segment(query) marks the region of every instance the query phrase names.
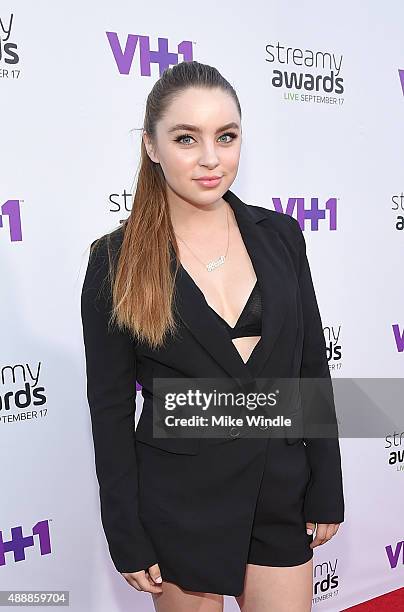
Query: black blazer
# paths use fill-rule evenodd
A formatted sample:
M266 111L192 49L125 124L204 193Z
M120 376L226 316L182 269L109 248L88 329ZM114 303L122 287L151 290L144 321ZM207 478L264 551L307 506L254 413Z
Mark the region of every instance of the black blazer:
M230 189L222 196L232 207L262 292L263 308L262 336L246 365L223 327L209 308L202 292L181 265L176 280L176 315L180 328L178 337L169 341L163 349L151 350L146 344L133 342L127 333L107 328L111 299L106 278L108 270L107 244L104 236L90 255L82 291L81 310L86 360L87 394L90 409L95 452L96 472L100 488L101 516L112 559L118 572L134 572L160 561L167 569L177 563L179 582L187 569L187 561L181 561L180 547L194 544L172 523L168 532L157 532L159 509L174 507L176 513L185 515L178 497L158 493L155 486L156 466L149 473L147 449L156 452L158 472L178 464L178 479L184 465L195 465L203 449L203 441L197 438L154 438L152 426L153 377L231 377L246 380L268 377L303 377L330 379L323 329L305 249L305 240L298 222L290 216L258 206L244 204ZM229 494L228 505L220 509L229 517L229 531L213 532L204 554L200 545L200 566L196 566L182 585L209 592L239 592L253 515L248 514L248 522L234 531L231 521L232 509L240 501ZM338 438L304 438L310 469L310 477L304 498L304 517L307 522L338 523L344 521L344 504L340 454ZM252 452L263 452L264 440L239 440L237 429L229 428L220 443L222 456L218 470L222 470L224 481L230 464L225 461L230 449L240 445L240 461L247 461ZM240 482L239 492L247 496L243 501L253 511L259 484L256 474L251 471L247 480ZM135 379L141 383L144 404L135 434L134 420L136 389ZM173 481L176 491L187 488L190 496L197 493L198 472L193 471L193 480ZM113 254L118 256L124 229L120 227L108 235ZM302 443L302 437L286 429L286 440L289 445ZM231 565L234 579L228 577L226 562L227 549L239 565ZM209 499L205 490L203 504L217 514L217 499ZM193 581L192 576L200 570L200 576L212 578ZM222 549L218 558L215 543L219 540ZM138 470L140 460L142 468L141 477Z

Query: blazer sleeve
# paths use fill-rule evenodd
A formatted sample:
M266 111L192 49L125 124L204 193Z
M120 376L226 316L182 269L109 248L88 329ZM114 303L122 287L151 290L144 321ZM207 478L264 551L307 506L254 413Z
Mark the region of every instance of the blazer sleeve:
M87 384L87 395L91 418L96 473L99 485L101 519L113 563L118 571L130 573L145 569L157 562L155 551L144 530L138 515L138 480L135 441L136 371L135 343L128 334L108 326L112 303L108 276L108 258L106 238L102 237L94 249L95 240L92 244L81 296L81 313L85 351Z
M304 437L308 457L311 469L311 476L306 493L304 504L304 514L306 522L323 523L340 523L344 521L344 502L343 485L340 450L332 384L328 362L323 328L306 251L306 244L304 235L297 220L290 216L295 232L295 237L298 247L298 276L303 313L304 333L300 378L323 379L316 382L306 381L306 385L310 392L302 394L303 414L306 423L314 413L316 422L323 421L335 431L332 437ZM316 406L309 405L309 397Z

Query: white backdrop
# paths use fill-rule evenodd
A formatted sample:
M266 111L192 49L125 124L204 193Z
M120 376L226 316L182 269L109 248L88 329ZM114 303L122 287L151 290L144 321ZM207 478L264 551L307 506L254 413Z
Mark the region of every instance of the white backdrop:
M155 63L147 76L147 44L176 54L183 40L193 59L216 66L238 91L243 113L243 146L238 178L231 188L243 201L298 216L298 206L286 209L297 197L307 212L317 197L320 210L335 207L335 230L328 210L315 229L306 218L304 228L309 258L326 335L338 334L329 355L332 377L403 377L404 335L402 268L403 244L403 139L404 90L398 72L404 68L403 4L398 0L387 3L344 0L332 5L318 1L213 2L191 5L176 0L169 3L98 2L12 2L0 8L0 94L1 126L0 234L2 297L0 304L0 489L0 589L69 590L72 611L153 610L150 595L132 590L112 565L101 525L88 407L85 395L85 367L79 307L80 296L91 240L114 228L128 215L132 201L121 194L131 193L140 150L140 131L147 95L160 72ZM404 461L389 465L391 449L384 439L361 440L341 439L347 517L334 539L315 549L314 610L336 611L403 585L404 533L402 520ZM123 52L129 34L139 36L128 75L120 72L106 33L113 32ZM278 70L288 79L320 76L318 91L273 83ZM226 612L239 609L232 598L226 598ZM279 42L281 55L271 60Z

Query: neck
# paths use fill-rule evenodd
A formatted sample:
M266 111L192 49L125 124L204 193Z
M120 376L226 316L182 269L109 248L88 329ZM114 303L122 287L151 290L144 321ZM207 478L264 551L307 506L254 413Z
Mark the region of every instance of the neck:
M222 197L212 203L202 205L185 199L172 192L168 187L167 194L171 220L175 233L182 235L190 235L195 232L199 234L202 232L208 236L212 231L216 232L227 228L227 208L229 215L229 221L231 210L228 204Z

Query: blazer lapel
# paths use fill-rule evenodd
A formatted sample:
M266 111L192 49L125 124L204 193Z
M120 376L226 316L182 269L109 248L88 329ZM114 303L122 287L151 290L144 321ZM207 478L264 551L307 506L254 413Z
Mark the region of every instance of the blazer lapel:
M231 377L251 382L259 375L271 354L278 336L285 321L288 310L287 303L293 296L288 289L289 285L285 276L289 271L282 257L283 249L278 233L259 223L268 217L267 213L246 205L229 189L223 196L234 212L241 235L255 271L262 294L263 314L261 339L255 347L247 363L244 362L225 328L220 323L208 305L203 293L181 264L176 277L176 293L175 300L177 311L183 322L196 339ZM171 246L172 254L176 257Z

